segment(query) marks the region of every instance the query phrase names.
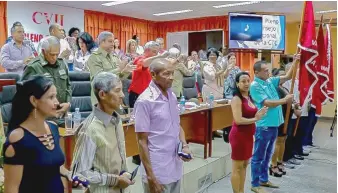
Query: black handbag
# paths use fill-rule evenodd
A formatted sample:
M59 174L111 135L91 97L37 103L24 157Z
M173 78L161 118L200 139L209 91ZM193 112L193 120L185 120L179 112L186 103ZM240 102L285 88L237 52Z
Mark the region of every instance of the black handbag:
M230 126L228 127L223 129L223 138L226 143L229 143L229 137L232 126Z

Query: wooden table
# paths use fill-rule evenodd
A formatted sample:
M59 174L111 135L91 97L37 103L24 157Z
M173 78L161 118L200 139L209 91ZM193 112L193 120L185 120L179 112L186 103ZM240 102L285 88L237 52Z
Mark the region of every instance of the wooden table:
M219 130L222 130L227 127L231 126L233 121L233 117L231 108L230 104L215 104L214 108L211 108L210 111L210 122L209 129L210 127L209 146L209 157L211 157L212 153L212 132Z
M232 125L232 119L233 121L232 113L230 105L226 104L215 104L214 108L207 108L203 107L198 109L190 110L186 110L180 117L181 126L185 132L186 139L188 143L195 143L200 144L204 146L204 158L210 157L212 153L212 132L219 130ZM135 130L134 123L127 123L123 125L125 137L126 151L126 157L128 157L140 154L139 153ZM61 140L61 144L64 144L64 152L66 156L66 167L70 168L73 153L73 149L75 145L75 137L70 134L66 134L64 127L59 129ZM126 118L126 114L121 117ZM209 155L208 152L208 143L209 145Z

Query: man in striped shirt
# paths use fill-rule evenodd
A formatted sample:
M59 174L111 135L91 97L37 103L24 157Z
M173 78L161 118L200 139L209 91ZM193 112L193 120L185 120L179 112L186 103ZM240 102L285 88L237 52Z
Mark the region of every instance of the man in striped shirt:
M116 112L118 110L124 96L122 89L122 83L116 75L108 72L101 72L93 79L93 91L98 100L98 104L94 106L93 112L88 117L80 126L80 127L77 131L77 140L74 152L72 167L71 168L77 175L81 175L87 179L90 183L90 187L89 189L91 193L117 193L126 192L123 190L134 183L129 178L124 175L120 175L121 171L127 171L124 133L121 120L119 116Z

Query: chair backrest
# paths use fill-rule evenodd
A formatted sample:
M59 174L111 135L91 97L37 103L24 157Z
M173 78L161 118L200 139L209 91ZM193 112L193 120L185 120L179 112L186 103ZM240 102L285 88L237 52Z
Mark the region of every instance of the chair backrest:
M184 77L183 82L183 95L186 99L187 100L188 100L192 98L197 98L198 96L197 87L196 89L195 81L196 83L195 78L194 76L191 77Z
M11 85L15 85L16 84L16 80L14 79L0 79L0 92L2 92L4 86Z
M21 77L21 75L17 73L13 73L7 72L5 73L0 73L0 79L14 79L16 83L17 82L20 81Z
M16 92L16 85L11 85L9 86L5 86L4 85L2 94L0 98L1 104L1 112L2 118L4 123L8 123L11 117L12 105L12 101L14 96Z
M90 81L90 73L88 72L82 72L70 71L69 74L69 78L71 82L78 81Z
M91 95L91 91L90 74L87 72L76 72L72 71L74 72L69 72L69 74L72 90L72 96L70 112L75 112L75 108L80 108L80 112L83 120L84 119L92 112Z

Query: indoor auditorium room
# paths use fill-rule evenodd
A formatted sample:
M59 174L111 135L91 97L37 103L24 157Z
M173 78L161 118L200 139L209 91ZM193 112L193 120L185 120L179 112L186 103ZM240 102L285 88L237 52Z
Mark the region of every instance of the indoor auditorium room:
M337 193L337 1L168 1L164 0L150 1L117 0L113 1L11 1L0 1L0 193L250 193Z

